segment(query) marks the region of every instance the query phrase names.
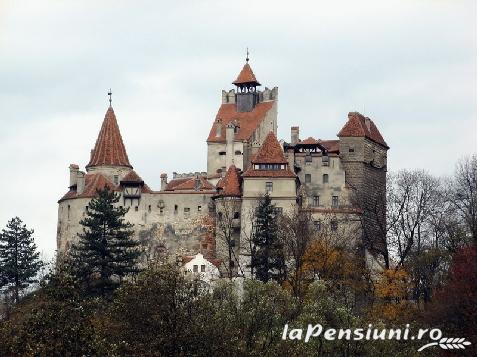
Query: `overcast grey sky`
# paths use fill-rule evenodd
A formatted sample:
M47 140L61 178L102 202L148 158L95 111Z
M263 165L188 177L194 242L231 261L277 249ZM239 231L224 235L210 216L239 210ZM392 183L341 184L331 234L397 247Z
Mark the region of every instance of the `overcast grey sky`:
M51 257L56 247L57 200L67 191L69 163L86 165L107 108L107 89L113 88L113 104L130 160L136 170L153 189L160 189L160 173L204 171L206 167L206 138L220 102L221 89L228 89L243 65L246 47L250 47L252 68L262 85L279 87L278 137L288 140L290 125L299 125L302 137L333 139L346 121L348 111L361 111L374 120L390 147L389 169L424 168L437 175L451 174L456 160L462 155L476 153L477 113L475 106L477 91L477 2L453 0L347 1L220 1L212 0L190 1L37 1L0 0L0 186L3 190L0 208L0 227L4 227L8 219L17 215L36 231L36 240L41 250Z

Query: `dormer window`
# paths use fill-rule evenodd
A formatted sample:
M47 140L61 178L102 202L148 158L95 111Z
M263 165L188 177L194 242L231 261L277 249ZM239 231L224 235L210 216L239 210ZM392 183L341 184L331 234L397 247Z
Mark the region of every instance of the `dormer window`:
M239 126L235 126L234 128L234 132L236 135L239 131L240 127Z

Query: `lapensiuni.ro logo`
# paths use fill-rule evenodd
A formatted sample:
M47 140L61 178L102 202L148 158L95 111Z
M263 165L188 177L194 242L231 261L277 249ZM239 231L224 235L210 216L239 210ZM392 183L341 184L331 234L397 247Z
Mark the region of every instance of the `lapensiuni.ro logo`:
M330 341L341 340L350 340L354 341L365 340L373 341L374 340L422 340L429 339L434 342L428 343L419 348L418 352L430 347L437 346L443 349L463 349L472 343L461 337L444 337L442 332L439 328L427 329L419 329L416 334L411 334L409 323L403 329L399 328L390 329L380 328L374 328L370 323L367 328L339 329L327 328L325 330L321 324L308 324L307 328L290 328L287 323L283 328L282 340L302 340L307 343L313 338L317 338L321 336L326 340Z

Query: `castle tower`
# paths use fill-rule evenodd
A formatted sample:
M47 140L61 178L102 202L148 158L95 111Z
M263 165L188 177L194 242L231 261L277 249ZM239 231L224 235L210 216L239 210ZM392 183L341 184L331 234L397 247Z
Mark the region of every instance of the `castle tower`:
M106 113L97 139L94 148L91 152L90 160L86 167L87 173L100 173L106 176L117 186L121 179L129 173L133 168L129 161L125 146L123 142L115 114L112 106L109 106Z
M236 90L222 91L222 102L210 131L207 141L208 150L207 165L207 174L211 180L218 180L228 169L232 164L241 170L246 170L250 165L252 156L270 131L277 132L277 110L278 90L277 86L272 89L266 88L261 92L256 88L262 85L258 81L251 67L247 56L245 64L237 77L232 83L236 86Z
M237 88L236 102L237 108L237 112L250 112L255 107L259 100L257 90L257 86L262 86L257 80L249 64L249 59L247 54L246 63L239 74L237 78L233 83Z
M385 242L386 210L386 188L387 154L388 147L377 127L371 119L356 112L349 112L347 122L337 135L339 139L339 149L342 166L345 170L346 184L353 190L352 203L362 210L363 241L364 247L373 254L383 249Z

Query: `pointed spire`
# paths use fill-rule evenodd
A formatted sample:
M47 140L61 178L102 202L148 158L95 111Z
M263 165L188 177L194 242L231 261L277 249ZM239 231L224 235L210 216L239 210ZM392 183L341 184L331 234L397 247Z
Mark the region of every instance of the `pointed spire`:
M283 151L273 131L270 131L254 158L252 159L252 163L263 164L286 164L289 162L285 159Z
M107 111L99 134L94 148L91 153L90 161L86 167L103 166L103 165L110 166L124 166L132 168L127 155L113 108L110 106Z
M239 86L243 85L254 86L259 86L261 85L257 80L249 63L249 52L247 47L247 49L246 63L239 74L237 78L233 83L234 84Z

